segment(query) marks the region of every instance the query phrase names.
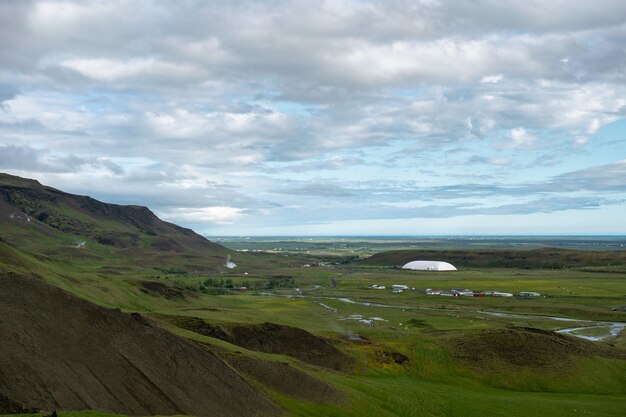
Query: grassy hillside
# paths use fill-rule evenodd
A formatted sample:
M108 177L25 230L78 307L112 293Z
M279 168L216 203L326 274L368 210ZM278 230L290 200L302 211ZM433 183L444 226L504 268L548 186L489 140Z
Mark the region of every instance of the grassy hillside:
M620 272L626 272L626 251L582 251L546 248L531 250L442 250L438 251L416 250L394 250L378 253L359 262L364 265L387 266L400 266L415 260L433 260L449 262L459 268L509 268L532 269L558 269L582 267L601 267Z
M184 229L158 220L147 209L109 205L49 188L28 180L4 176L0 182L0 274L27 281L5 281L0 296L0 324L3 328L2 353L10 352L0 370L0 406L13 400L25 403L43 392L80 392L77 381L94 382L83 346L107 359L122 352L158 385L184 391L211 381L210 372L192 378L185 354L171 354L162 369L128 355L119 339L142 334L141 322L175 346L194 345L194 362L209 361L230 376L222 383L253 387L265 395L288 416L579 416L622 416L626 405L626 335L609 336L595 343L553 332L579 326L586 335L606 335L615 323L626 321L626 275L621 257L596 251L590 255L558 250L516 251L517 257L506 251L435 251L418 253L419 258L449 261L461 269L447 274L387 268L411 260L405 251L386 252L364 261L341 265L308 266L311 260L290 254L258 254L230 251ZM126 410L90 400L57 398L57 402L30 403L34 407L61 410L61 417L106 416L79 408L135 414L159 413L161 409ZM538 291L541 298L440 297L424 295L423 289L435 287L515 292ZM36 275L90 303L50 290L45 295L22 286ZM148 341L143 335L132 346L153 359L172 353L160 342ZM115 368L129 376L125 393L138 389L134 371L114 361L101 369ZM367 288L371 285L403 284L416 289L400 293ZM73 351L81 364L64 372L63 355ZM111 374L96 378L114 392ZM63 340L48 347L46 335L58 334ZM32 365L29 371L7 372L19 363ZM223 265L228 254L238 266L232 270ZM70 313L78 306L95 314ZM206 407L206 415L224 414ZM168 368L176 378L162 378ZM200 414L182 407L180 413ZM97 317L110 316L104 324Z
M0 351L0 395L25 408L51 409L61 406L66 409L102 409L139 415L154 414L191 414L201 416L222 415L226 416L251 415L280 415L280 410L265 395L204 349L157 327L137 313L133 315L96 306L48 284L37 278L10 274L0 274Z
M89 256L104 256L113 253L131 258L185 253L204 257L208 264L207 268L221 264L228 251L220 245L211 242L192 231L160 220L148 208L139 206L123 206L99 202L89 197L69 194L40 184L36 181L0 174L0 222L3 239L17 247L50 256L61 256L73 249L80 249Z

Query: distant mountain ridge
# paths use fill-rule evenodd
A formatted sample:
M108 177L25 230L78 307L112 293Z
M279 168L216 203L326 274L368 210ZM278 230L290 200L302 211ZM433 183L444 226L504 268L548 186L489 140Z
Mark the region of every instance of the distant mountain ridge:
M142 245L142 235L156 237L148 240L149 245L159 250L167 250L180 251L184 249L196 250L201 249L224 250L222 246L211 242L191 230L161 220L146 207L131 205L120 205L101 202L90 197L71 194L41 184L37 181L0 173L0 203L0 213L10 217L11 208L16 209L28 216L27 221L36 220L62 232L85 237L90 237L102 244L121 248L138 247Z

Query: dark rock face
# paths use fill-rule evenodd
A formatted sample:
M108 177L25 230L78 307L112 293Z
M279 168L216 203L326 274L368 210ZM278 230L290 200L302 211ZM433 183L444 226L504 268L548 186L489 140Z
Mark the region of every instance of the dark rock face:
M281 410L263 394L252 386L205 348L180 338L156 326L139 314L128 314L100 307L80 299L37 278L20 276L13 274L0 274L0 404L2 413L31 409L82 410L88 409L135 415L161 415L184 414L203 416L271 416L283 414Z
M97 216L121 220L132 225L145 232L152 231L158 218L146 207L138 206L124 206L99 202L93 198L80 196L78 203L83 210Z

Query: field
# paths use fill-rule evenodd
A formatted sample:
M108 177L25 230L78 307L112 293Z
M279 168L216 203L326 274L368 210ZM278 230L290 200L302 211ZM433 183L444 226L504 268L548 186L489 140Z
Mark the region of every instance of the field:
M357 262L320 265L290 261L299 251L269 255L284 261L265 262L262 254L235 253L232 259L241 266L212 273L195 273L184 268L148 269L135 266L102 270L102 263L64 255L63 262L46 263L47 279L93 302L131 312L139 311L176 334L202 342L226 354L237 352L249 358L282 362L333 386L341 393L341 400L315 402L294 398L272 389L264 389L293 416L568 416L573 415L622 416L626 407L626 335L608 337L598 342L582 341L565 348L552 334L526 334L528 328L550 330L584 327L576 333L599 336L609 334L611 323L626 322L626 311L616 310L626 305L626 276L619 268L616 272L586 268L536 269L502 268L467 268L447 273L407 271ZM356 362L349 370L336 371L298 361L293 356L252 350L175 325L175 317L195 317L213 325L240 326L269 322L304 329L317 336L326 337ZM533 291L543 294L539 297L445 297L424 295L425 288L486 290L510 292ZM515 330L533 339L531 346L507 346L506 335ZM464 357L457 346L478 345L481 341L495 350ZM211 285L222 285L223 296L205 292L201 284L210 278ZM267 282L288 277L294 284L283 287L265 288ZM316 251L310 247L305 252L310 260L328 256L326 248ZM388 289L395 283L416 289L395 294ZM257 290L235 291L235 287L260 283ZM517 349L517 361L506 356L509 349ZM101 414L73 412L60 415L76 416ZM369 289L374 284L387 286L386 290ZM29 259L34 266L42 261ZM145 287L145 282L159 284Z
M361 257L370 256L383 251L400 250L484 250L492 249L505 250L529 250L543 248L570 249L583 251L626 250L626 238L622 236L460 236L382 236L369 237L365 236L307 237L218 237L212 239L217 242L234 250L275 252L280 253L346 256L357 256Z
M161 355L175 355L165 347L144 350L146 354L122 365L100 348L109 333L95 329L72 311L90 311L101 318L100 327L121 335L135 334L141 323L155 328L141 337L169 346L171 333L194 342L179 345L205 362L241 377L239 388L223 391L231 394L245 388L264 398L269 397L290 416L579 416L623 416L626 409L626 332L619 332L626 320L626 254L623 237L353 238L216 238L212 244L191 231L163 222L145 208L116 206L52 190L27 181L10 179L7 202L0 201L0 278L7 289L17 278L36 286L40 278L102 308L88 307L68 294L65 305L46 298L45 303L20 294L33 312L11 309L9 297L0 306L13 316L44 317L59 331L67 331L62 315L81 330L76 343L92 343L103 361L135 373L137 362L158 376L175 363L159 364ZM424 258L452 262L460 269L454 272L406 271L396 267L409 260ZM451 297L425 294L427 288L444 290L463 289L512 293L514 297ZM119 377L98 371L87 374L71 367L70 371L94 385L94 392ZM32 327L41 325L54 335L41 318L31 322L20 340L38 340L33 355L46 365L36 353L49 346ZM105 416L95 411L60 411L61 416ZM89 352L76 351L77 359L89 364ZM36 290L55 298L58 290L43 287ZM542 294L536 297L518 297L523 290ZM391 285L405 285L409 290L393 293ZM92 340L79 340L84 332L92 332ZM21 348L8 344L14 355L21 355ZM268 413L277 408L260 399ZM29 381L45 389L39 376ZM125 353L126 343L111 346ZM5 331L19 327L19 319Z

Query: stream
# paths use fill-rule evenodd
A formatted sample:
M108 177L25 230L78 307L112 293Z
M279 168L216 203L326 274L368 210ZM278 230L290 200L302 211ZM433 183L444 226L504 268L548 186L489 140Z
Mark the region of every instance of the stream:
M557 333L566 334L576 337L592 341L599 341L611 337L618 336L626 326L626 323L620 322L609 322L593 320L576 319L554 316L529 315L487 311L474 311L478 313L498 317L533 319L545 319L564 322L589 323L589 326L566 328L555 330ZM280 295L267 292L260 292L257 294L264 295L280 296L290 298L303 298L308 299L330 311L338 312L337 310L329 306L313 299L322 299L335 300L350 304L354 304L372 307L394 308L405 309L418 309L437 310L431 308L394 305L357 301L343 297L311 297L300 294L296 296L290 295ZM600 329L606 328L607 332L601 335L591 336L579 334L575 332L587 329ZM446 309L446 311L453 311L472 312L467 310L460 310Z
M582 320L553 316L539 316L515 314L503 313L498 312L480 311L479 313L485 314L498 317L525 318L546 319L565 322L590 323L594 325L560 329L555 331L558 333L565 334L592 341L599 341L609 337L618 336L626 326L626 323L618 322L608 322L592 320ZM607 331L604 335L590 336L575 333L578 331L588 329L601 329L606 327Z

